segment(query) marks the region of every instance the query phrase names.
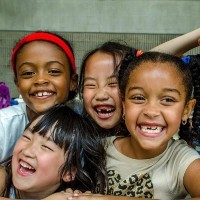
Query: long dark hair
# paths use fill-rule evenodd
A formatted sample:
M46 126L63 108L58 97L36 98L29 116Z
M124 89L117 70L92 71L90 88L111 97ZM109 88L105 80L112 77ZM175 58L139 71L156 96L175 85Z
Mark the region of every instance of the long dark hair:
M123 60L126 56L127 53L131 51L136 53L137 51L137 49L135 49L129 46L124 42L116 41L109 41L107 42L106 42L94 49L89 52L85 55L81 65L79 81L78 92L80 96L81 97L82 97L83 87L84 83L85 69L88 59L93 55L98 52L100 52L108 54L112 56L114 64L114 69L113 73L118 73L118 71L121 65Z
M200 75L199 77L200 71L200 54L196 54L198 55L191 55L183 58L184 62L189 66L192 76L193 82L194 91L193 89L193 95L196 100L196 104L192 115L190 116L189 120L186 125L181 127L182 136L192 147L196 148L197 146L200 147ZM200 150L196 149L199 151L200 151Z
M85 70L88 59L96 53L99 52L107 54L112 56L113 60L114 66L113 74L118 78L119 74L119 72L123 67L124 65L128 65L136 57L137 49L131 47L126 44L125 42L121 41L108 41L99 46L86 54L84 58L81 66L80 73L78 91L80 98L82 98L82 95L84 87L84 82ZM121 120L120 124L116 127L112 128L108 130L105 130L102 136L105 137L115 135L126 135L130 134L127 131L123 120ZM85 109L83 107L83 113L89 118L91 118L87 113Z
M186 94L186 96L185 105L190 99L194 98L198 100L199 93L197 92L200 92L199 87L199 78L196 77L198 76L197 69L199 72L200 68L198 64L197 66L197 62L195 60L195 67L191 65L190 66L186 63L185 63L178 57L158 52L148 52L144 53L131 63L130 62L129 66L124 66L119 75L120 79L119 81L120 83L120 90L122 95L122 99L126 98L125 97L125 93L126 87L129 81L130 75L134 69L135 69L143 63L148 62L150 62L149 61L154 63L158 62L163 63L167 62L172 64L182 78ZM189 122L186 126L180 125L180 129L179 133L180 139L183 139L187 141L187 143L193 146L192 143L195 141L199 141L199 117L200 115L196 115L200 112L198 110L199 106L200 105L197 105L194 112L193 117L194 115L194 127L196 127L192 130L193 131L189 130ZM193 81L194 83L194 96L193 93Z
M64 190L67 188L77 189L83 192L89 190L93 192L97 190L101 193L103 193L106 186L105 154L105 150L100 138L100 130L97 126L92 124L88 119L76 113L71 109L67 106L62 104L63 105L57 105L51 108L47 112L42 113L35 118L27 125L26 130L38 116L42 116L41 118L32 129L32 134L37 133L36 132L42 136L45 136L51 127L51 136L53 141L57 145L64 150L66 163L62 166L59 173L61 178L67 171L72 176L72 170L76 169L75 180L67 183L62 181L62 177L60 180L60 186L55 192ZM10 191L12 184L11 174L11 170L10 161L7 164L7 170L8 176L5 190L3 194L4 197L9 197Z

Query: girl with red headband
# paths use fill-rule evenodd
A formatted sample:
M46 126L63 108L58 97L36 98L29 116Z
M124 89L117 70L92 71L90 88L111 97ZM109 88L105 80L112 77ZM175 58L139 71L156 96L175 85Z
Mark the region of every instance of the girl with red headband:
M12 67L14 74L14 81L19 92L25 102L15 106L9 107L1 110L0 115L0 161L10 156L12 153L13 148L16 141L22 133L26 125L36 114L44 111L56 104L65 103L76 95L77 81L78 78L76 72L75 60L73 51L68 41L53 33L40 31L32 33L22 38L13 49L12 54Z

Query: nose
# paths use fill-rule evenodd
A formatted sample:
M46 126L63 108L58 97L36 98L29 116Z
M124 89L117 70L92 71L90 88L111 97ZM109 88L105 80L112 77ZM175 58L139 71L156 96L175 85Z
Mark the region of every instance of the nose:
M107 90L104 86L103 88L102 87L98 88L98 90L96 91L96 95L95 96L96 100L101 100L99 101L107 100L109 97L109 95Z
M33 142L31 142L28 144L27 145L23 150L23 153L25 157L34 158L36 155L37 149Z
M145 106L144 111L143 109L143 114L149 118L154 118L160 115L160 111L159 106L155 103L147 103Z
M43 85L48 83L49 82L48 75L43 72L38 72L35 77L35 84Z

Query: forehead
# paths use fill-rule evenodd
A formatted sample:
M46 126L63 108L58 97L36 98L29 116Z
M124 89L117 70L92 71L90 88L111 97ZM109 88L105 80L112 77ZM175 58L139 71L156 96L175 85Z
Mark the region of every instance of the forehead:
M99 52L97 52L90 56L86 63L85 68L85 75L89 75L91 74L95 75L99 73L103 72L105 76L109 74L110 76L113 73L114 69L114 61L112 55L105 53Z
M149 62L145 62L136 67L130 74L129 79L129 84L133 82L137 82L138 81L146 83L147 82L149 83L150 81L155 82L157 83L155 84L163 84L165 85L174 84L178 86L178 84L182 86L184 85L183 83L183 79L180 74L180 73L175 66L175 65L172 64L167 62L166 63L162 63L156 62L157 63Z
M173 63L165 62L153 62L149 61L147 62L141 63L140 65L136 66L130 74L130 75L139 74L147 73L152 74L158 75L159 74L161 76L167 74L173 74L174 77L181 78L181 75L177 68Z

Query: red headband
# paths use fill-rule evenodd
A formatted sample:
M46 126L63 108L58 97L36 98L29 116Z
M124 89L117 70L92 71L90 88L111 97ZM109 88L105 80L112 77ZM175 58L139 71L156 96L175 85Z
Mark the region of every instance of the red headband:
M72 66L73 72L76 73L75 59L72 51L69 47L62 39L57 36L50 33L44 32L36 32L24 37L24 38L21 39L13 50L12 55L12 67L15 75L16 75L15 62L15 60L16 54L19 49L23 44L33 41L41 40L51 42L57 45L63 49L69 59L70 62Z

